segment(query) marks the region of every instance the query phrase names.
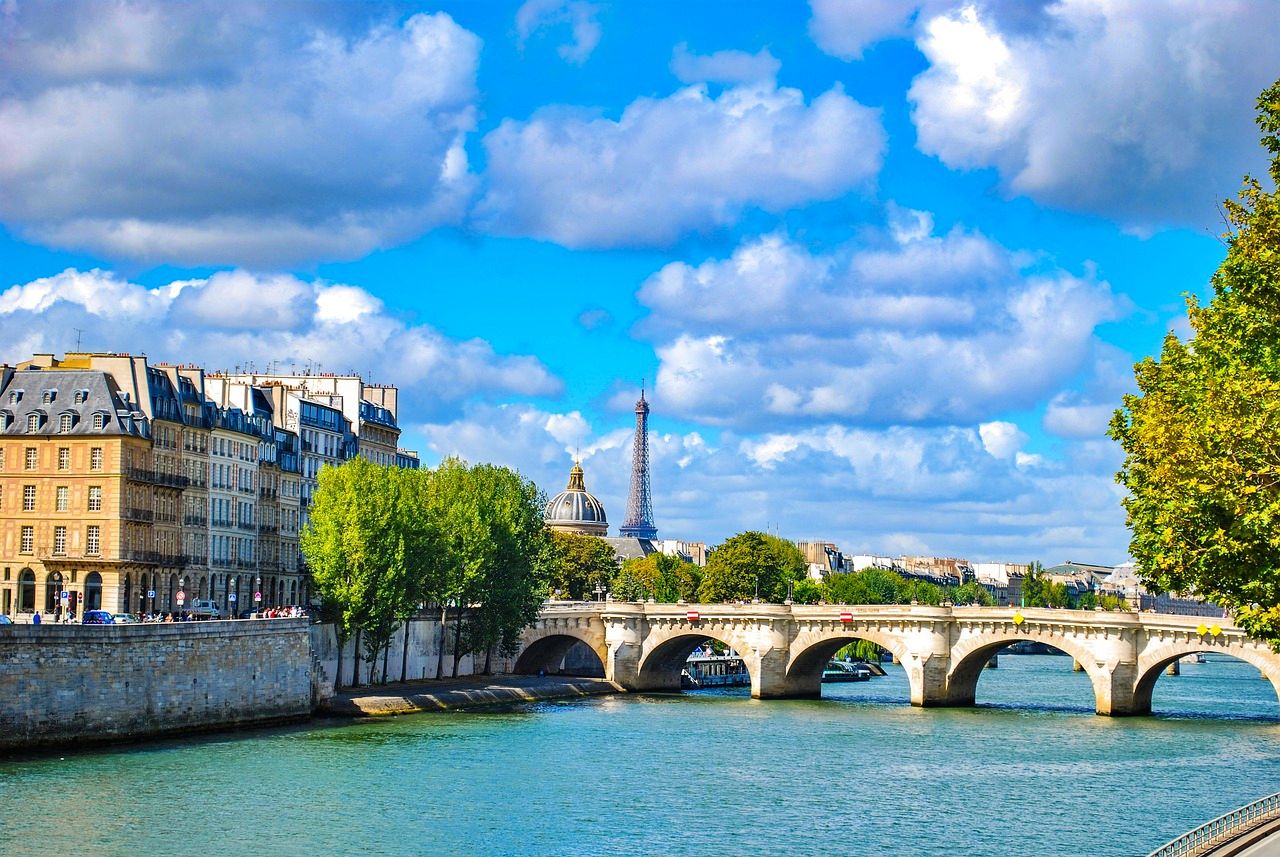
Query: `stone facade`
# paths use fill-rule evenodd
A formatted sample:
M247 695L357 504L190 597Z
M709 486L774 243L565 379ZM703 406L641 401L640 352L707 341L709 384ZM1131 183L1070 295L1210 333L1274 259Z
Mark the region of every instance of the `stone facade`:
M113 626L0 625L0 724L0 751L111 741L307 717L313 707L312 656L308 624L298 620L256 620L252 621Z

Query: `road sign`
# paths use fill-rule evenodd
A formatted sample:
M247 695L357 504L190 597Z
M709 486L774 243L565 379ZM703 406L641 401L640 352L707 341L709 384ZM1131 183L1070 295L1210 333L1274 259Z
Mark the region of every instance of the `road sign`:
M65 590L60 592L60 598L65 601L69 599L69 592Z
M184 591L179 590L176 595L176 600L179 605L182 605L184 602L186 597Z
M147 598L152 599L156 598L156 594L154 590L148 590L146 596Z
M237 601L237 593L230 593L228 596L228 600L233 603Z
M691 622L695 622L700 620L700 615L699 611L689 610L686 614L687 620Z
M255 602L260 602L262 599L262 593L259 591L254 593L254 598Z

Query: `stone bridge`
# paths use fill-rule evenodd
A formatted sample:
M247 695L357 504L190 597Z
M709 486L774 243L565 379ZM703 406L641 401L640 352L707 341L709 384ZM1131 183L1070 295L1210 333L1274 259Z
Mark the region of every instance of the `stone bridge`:
M1019 640L1045 643L1071 655L1092 681L1098 715L1149 715L1154 682L1177 658L1199 652L1218 652L1253 664L1280 694L1280 655L1226 620L1161 614L1025 608L943 607L909 605L747 605L549 602L525 636L513 670L520 674L555 671L570 648L581 641L598 655L606 677L629 691L678 691L681 670L691 651L710 637L728 645L744 658L750 677L753 698L820 697L821 673L831 657L850 641L868 640L891 652L907 673L912 704L920 706L963 706L973 704L978 677L989 659L1002 648Z

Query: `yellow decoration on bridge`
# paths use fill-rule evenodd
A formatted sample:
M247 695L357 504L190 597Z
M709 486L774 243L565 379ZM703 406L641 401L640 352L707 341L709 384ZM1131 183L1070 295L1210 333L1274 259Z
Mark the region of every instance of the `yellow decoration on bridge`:
M1023 616L1020 612L1015 612L1012 618L1013 623L1017 626L1020 626L1025 620Z
M1221 627L1217 624L1214 624L1210 629L1211 634L1215 637L1221 635L1222 631Z
M1208 632L1208 628L1203 622L1197 626L1197 632L1200 636L1204 636Z

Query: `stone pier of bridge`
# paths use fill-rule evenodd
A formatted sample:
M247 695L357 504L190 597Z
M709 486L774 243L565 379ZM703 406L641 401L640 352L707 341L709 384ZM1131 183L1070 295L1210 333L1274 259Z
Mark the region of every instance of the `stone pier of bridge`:
M1280 655L1224 619L1127 612L903 605L668 604L611 602L581 604L550 602L524 638L514 671L527 673L556 669L570 647L581 641L597 654L606 677L630 692L679 691L681 670L692 651L710 638L722 642L742 657L751 676L751 695L761 699L820 697L822 672L832 655L852 641L867 640L892 653L907 675L912 704L920 706L972 706L980 672L994 654L1014 641L1036 641L1066 652L1091 679L1098 715L1150 714L1152 688L1162 672L1179 658L1197 652L1220 652L1255 665L1280 693Z

